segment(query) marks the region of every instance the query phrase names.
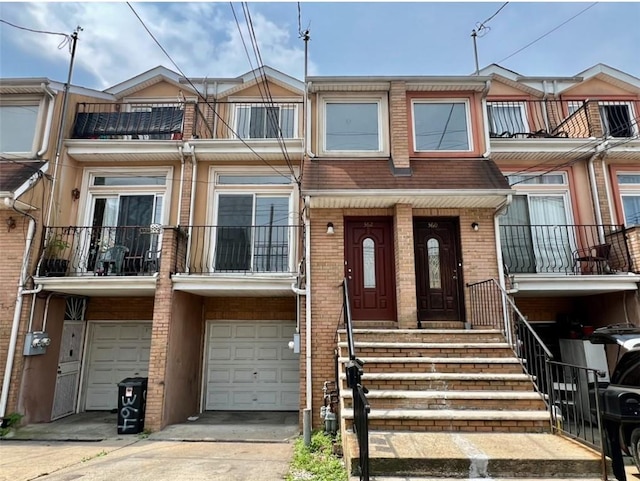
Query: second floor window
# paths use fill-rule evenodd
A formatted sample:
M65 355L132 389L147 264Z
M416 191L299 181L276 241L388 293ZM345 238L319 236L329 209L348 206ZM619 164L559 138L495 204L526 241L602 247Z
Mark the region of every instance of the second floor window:
M528 132L529 128L527 124L525 112L526 112L524 104L520 102L492 102L488 104L488 114L490 125L491 136L506 136L511 134L524 133Z
M381 142L379 128L379 104L375 102L326 102L325 107L325 126L324 151L367 151L376 152L381 150Z
M295 112L295 106L275 106L253 105L238 105L236 112L236 131L238 136L243 139L274 139L279 137L286 138L294 138Z
M28 103L12 105L0 105L0 152L11 152L30 153L34 151L34 142L38 117L39 103Z
M425 151L471 151L470 124L468 116L468 103L464 101L415 101L413 105L414 148L416 152Z
M633 137L637 132L637 124L634 120L632 104L624 102L599 102L599 108L603 129L605 135L613 137Z

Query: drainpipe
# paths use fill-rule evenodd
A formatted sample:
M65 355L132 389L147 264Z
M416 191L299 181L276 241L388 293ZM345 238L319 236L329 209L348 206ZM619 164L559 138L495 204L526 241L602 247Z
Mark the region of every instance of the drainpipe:
M483 120L484 127L485 147L486 150L482 156L486 159L490 158L491 152L491 148L489 131L490 129L488 117L488 107L486 99L490 89L491 85L491 80L487 80L485 83L485 87L481 94L481 100Z
M611 190L609 174L607 173L606 158L608 156L608 152L609 151L605 150L602 155L601 162L602 160L602 171L604 180L605 192L607 200L609 213L612 224L615 217L613 210L613 202L611 194ZM621 219L617 219L617 223L624 223L619 221Z
M40 85L43 90L50 98L48 102L48 110L46 123L45 127L45 131L43 137L43 143L41 149L36 153L36 157L40 158L41 156L45 154L48 149L48 146L53 116L55 103L55 94L44 82Z
M309 217L310 201L310 196L305 196L305 213L303 222L305 227L305 242L306 281L305 283L306 293L305 344L306 390L306 407L304 411L303 422L303 426L304 440L306 445L310 444L312 425L311 419L312 407L312 375L311 362L312 358L311 353L311 329L312 325L311 310L311 273L310 250L310 221Z
M599 199L597 186L595 176L594 160L606 149L608 142L604 141L596 146L594 152L588 160L588 172L590 185L591 187L592 199L598 227L599 243L604 242L604 229L602 223L602 217L599 204Z
M181 162L180 182L179 191L178 205L177 220L177 225L180 225L181 221L182 200L183 190L183 184L185 164L185 159L182 145L178 145L178 151L180 156Z
M190 198L189 224L188 229L188 237L186 257L187 261L186 264L186 273L188 274L190 270L189 265L191 246L194 214L195 196L195 191L197 179L197 162L195 152L195 146L190 145L190 150L192 165L192 178Z
M316 154L311 151L311 142L309 138L311 130L310 128L311 124L311 111L309 103L309 95L308 93L311 85L311 81L305 84L305 94L306 116L306 124L304 137L305 147L305 152L308 158L312 159L316 157Z
M13 207L13 209L25 216L30 217L26 239L21 271L18 284L16 302L10 336L5 370L0 397L0 418L5 417L7 407L11 376L17 341L24 295L31 294L35 295L42 290L43 285L39 285L36 289L30 290L25 290L24 287L27 276L27 270L36 224L35 218L26 212L22 212L15 207L15 201L5 197L5 204Z

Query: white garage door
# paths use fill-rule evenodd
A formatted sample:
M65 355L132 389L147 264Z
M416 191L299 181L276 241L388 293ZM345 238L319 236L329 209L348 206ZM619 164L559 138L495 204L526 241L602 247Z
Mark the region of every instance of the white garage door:
M299 356L288 348L288 342L292 340L296 325L291 322L257 322L253 323L239 322L232 323L210 322L208 326L208 339L206 379L206 410L255 410L276 411L299 410Z
M124 323L114 322L107 323L92 323L89 343L86 373L86 380L85 410L109 410L117 408L117 400L118 388L117 383L128 377L148 377L148 371L152 323L128 322Z

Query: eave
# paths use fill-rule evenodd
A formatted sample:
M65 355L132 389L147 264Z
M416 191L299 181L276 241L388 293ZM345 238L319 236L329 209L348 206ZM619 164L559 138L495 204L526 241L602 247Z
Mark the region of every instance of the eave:
M514 274L512 284L514 288L513 293L514 297L539 297L586 296L625 291L637 291L640 280L640 275L631 273L622 273L618 274L572 276L561 274L554 275L534 274Z
M186 292L205 297L292 297L294 294L291 287L297 279L292 274L272 276L256 275L223 275L174 274L172 278L174 291Z
M97 276L95 277L35 277L33 282L37 285L42 285L44 290L60 293L72 295L96 297L149 297L155 295L157 276Z
M68 156L83 162L146 162L169 161L179 161L181 157L178 147L183 145L182 140L120 140L97 139L93 140L64 140Z
M244 142L237 139L190 139L189 144L195 148L196 158L201 161L232 160L252 160L283 161L285 157L280 143L274 139L248 139ZM302 159L303 151L303 143L302 139L284 139L284 145L289 158L294 163L298 163Z

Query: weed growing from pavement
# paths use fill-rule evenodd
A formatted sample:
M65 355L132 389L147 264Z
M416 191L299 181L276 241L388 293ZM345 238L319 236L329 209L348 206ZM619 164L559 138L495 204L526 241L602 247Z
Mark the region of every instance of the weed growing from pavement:
M294 449L294 455L286 481L348 481L347 471L341 458L334 454L334 438L324 432L318 431L312 434L310 446L304 446L304 441L302 437L298 438L295 442Z
M0 427L0 439L8 435L20 422L23 416L22 414L14 412L15 413L11 413L3 419L3 427Z
M97 458L105 456L108 454L107 451L103 450L96 454L97 455L83 457L81 460L83 463L91 460Z

